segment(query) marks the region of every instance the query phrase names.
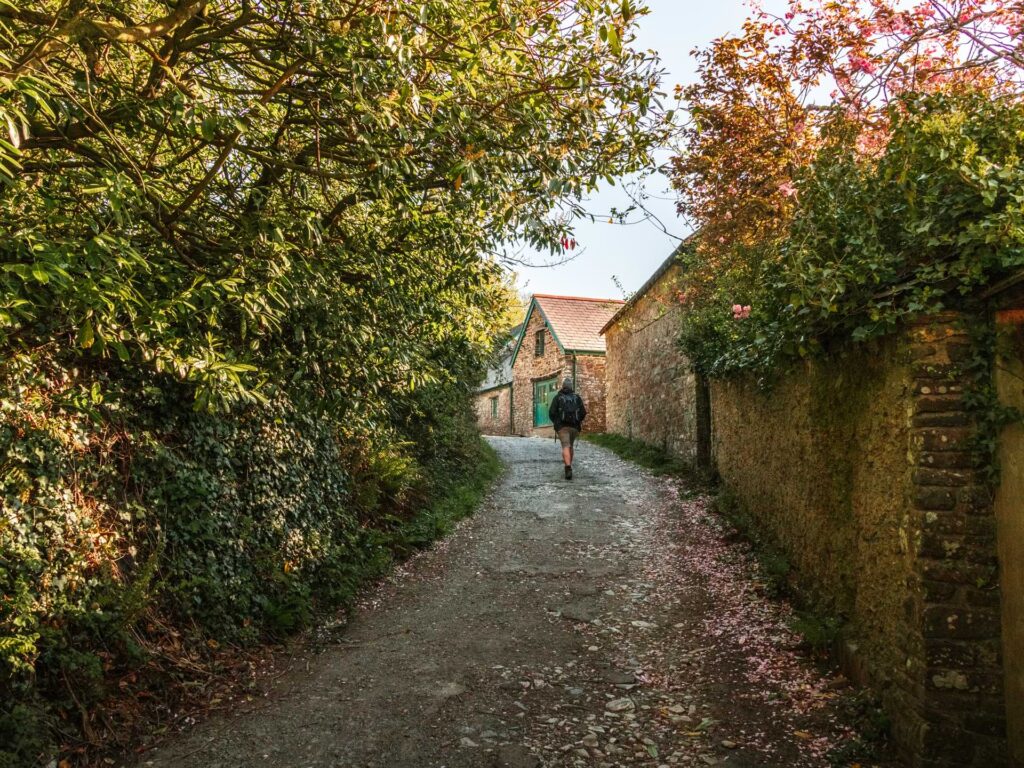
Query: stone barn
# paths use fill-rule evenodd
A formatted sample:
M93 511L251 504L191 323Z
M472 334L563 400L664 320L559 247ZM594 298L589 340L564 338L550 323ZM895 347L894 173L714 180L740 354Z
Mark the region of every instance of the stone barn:
M683 271L677 260L677 252L673 252L639 290L609 320L601 330L606 341L607 431L657 446L691 463L703 463L698 455L698 443L707 451L707 437L698 440L699 427L697 414L706 410L706 386L697 381L677 343L682 309L680 293L683 289Z
M512 356L511 366L512 376L511 387L512 433L524 436L553 436L552 426L548 417L548 408L564 377L572 378L588 409L584 432L604 432L606 423L605 360L605 340L599 331L625 303L617 300L535 294L532 299Z

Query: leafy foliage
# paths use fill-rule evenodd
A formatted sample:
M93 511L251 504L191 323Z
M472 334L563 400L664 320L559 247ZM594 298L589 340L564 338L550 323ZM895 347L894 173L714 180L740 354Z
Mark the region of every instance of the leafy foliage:
M4 233L0 274L0 332L8 345L31 347L58 342L86 357L126 360L194 382L201 406L252 399L262 381L298 377L337 398L386 364L403 384L442 374L427 353L441 337L444 292L474 288L482 279L479 256L516 237L554 248L566 225L548 215L603 178L642 167L663 122L656 104L654 59L627 46L635 12L629 3L540 1L466 3L345 0L251 3L181 0L170 9L152 0L61 5L40 1L33 6L0 4L0 30L12 47L0 103L11 132L0 226ZM351 347L380 323L404 323L422 345L377 345L376 357L353 356ZM421 294L353 312L382 285Z
M707 301L696 300L685 321L684 344L704 371L718 375L747 370L766 376L786 359L816 353L832 338L868 339L891 331L907 316L965 306L979 287L1024 265L1024 169L1021 165L1024 106L1012 99L995 100L984 94L908 96L891 107L892 135L878 159L864 159L841 125L797 179L801 197L786 238L740 251L734 267L720 275ZM727 308L735 302L752 306L751 317L736 321ZM702 258L692 249L687 257L692 263Z
M668 125L658 103L656 59L630 47L639 6L602 0L483 0L467 3L353 0L12 2L0 0L0 233L0 599L0 765L32 763L45 753L117 743L117 696L180 681L218 645L279 637L306 624L317 611L346 602L363 580L436 535L473 505L482 477L494 469L470 422L468 398L510 301L500 257L519 242L558 249L584 194L602 179L643 167Z
M493 454L479 442L464 392L453 386L418 389L415 417L380 423L375 432L358 432L348 425L299 408L281 392L259 405L218 415L194 411L180 384L163 379L123 389L116 400L104 400L101 422L31 391L52 393L35 366L15 372L28 402L16 409L8 391L0 451L6 512L0 523L0 692L0 733L7 733L0 759L21 766L48 752L61 730L52 714L71 713L84 724L82 733L63 742L113 747L129 724L111 697L165 686L172 678L174 656L200 660L220 643L242 644L283 636L307 625L315 614L350 602L364 581L447 530L451 520L469 512L498 467Z
M1019 264L1019 101L1024 67L1019 38L1024 18L1019 4L1002 0L874 0L869 3L835 3L822 0L790 0L782 16L755 7L739 35L723 37L698 53L699 80L681 91L691 118L680 134L679 152L670 164L682 211L701 231L685 255L689 283L683 298L690 311L684 331L685 345L701 369L718 374L748 369L764 377L779 360L814 353L831 336L866 338L892 328L905 315L955 305L975 287Z

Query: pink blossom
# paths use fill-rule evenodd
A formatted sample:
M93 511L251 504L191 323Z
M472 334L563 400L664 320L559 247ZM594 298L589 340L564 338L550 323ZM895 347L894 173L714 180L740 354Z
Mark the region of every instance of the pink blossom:
M795 197L799 191L797 189L791 182L787 181L779 185L779 190L784 196L789 197Z
M752 309L750 305L733 304L732 309L734 320L741 320L749 317Z
M878 69L875 63L862 56L850 55L850 63L851 67L854 72L863 72L867 74L872 74Z

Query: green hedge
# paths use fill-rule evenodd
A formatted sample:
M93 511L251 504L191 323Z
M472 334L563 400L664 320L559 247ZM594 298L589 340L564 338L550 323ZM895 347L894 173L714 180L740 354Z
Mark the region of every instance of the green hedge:
M350 427L343 418L291 402L283 392L256 406L221 415L193 410L191 392L171 381L105 383L103 400L72 373L27 359L6 369L0 401L0 479L3 493L0 550L0 767L26 766L89 741L117 742L117 724L105 726L103 713L122 695L148 690L173 700L172 688L188 679L159 655L176 646L184 656L202 657L223 643L242 645L277 639L308 625L319 612L348 604L365 581L448 530L452 521L470 512L498 470L498 459L479 437L471 420L468 394L453 385L420 391L406 413L379 419L376 428Z

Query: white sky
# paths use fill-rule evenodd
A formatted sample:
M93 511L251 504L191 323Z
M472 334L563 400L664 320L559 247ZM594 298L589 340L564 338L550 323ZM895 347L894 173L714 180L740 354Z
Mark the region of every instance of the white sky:
M596 223L583 220L576 223L577 257L568 263L553 267L517 267L520 289L529 293L550 293L609 298L623 298L623 291L632 292L639 288L676 246L679 241L664 234L653 224L647 222L624 226L607 223L607 212L613 207L623 210L629 206L629 198L617 187L606 186L587 203L588 210L605 216ZM738 32L749 11L744 0L645 0L651 14L640 19L636 47L655 49L660 55L665 74L661 90L666 93L670 105L675 84L694 82L695 62L689 53L696 47L705 47L714 39L728 33ZM672 234L684 238L691 229L675 213L674 195L664 177L654 176L648 182L648 193L652 195L646 204ZM539 254L525 256L530 262L541 264L551 257ZM784 5L783 0L773 0L764 4L769 8ZM617 278L623 290L614 283Z

